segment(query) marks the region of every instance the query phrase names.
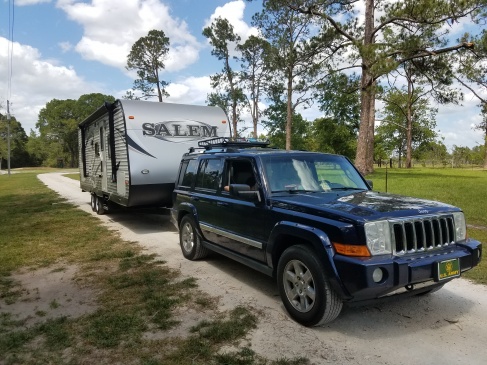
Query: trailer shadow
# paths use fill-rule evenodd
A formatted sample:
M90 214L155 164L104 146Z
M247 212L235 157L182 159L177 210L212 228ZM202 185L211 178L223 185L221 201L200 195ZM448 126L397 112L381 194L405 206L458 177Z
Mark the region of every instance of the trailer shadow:
M170 221L169 210L147 210L141 209L139 210L134 210L129 212L122 210L118 210L111 212L107 215L109 222L120 224L131 231L136 234L152 234L164 232L177 232L176 228Z

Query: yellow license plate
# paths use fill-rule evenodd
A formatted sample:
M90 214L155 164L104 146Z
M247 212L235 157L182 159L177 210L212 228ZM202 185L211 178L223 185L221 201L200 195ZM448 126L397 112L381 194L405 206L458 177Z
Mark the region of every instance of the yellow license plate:
M460 276L460 268L459 259L449 259L451 260L447 260L439 262L438 263L438 281L441 281L449 278L458 277Z

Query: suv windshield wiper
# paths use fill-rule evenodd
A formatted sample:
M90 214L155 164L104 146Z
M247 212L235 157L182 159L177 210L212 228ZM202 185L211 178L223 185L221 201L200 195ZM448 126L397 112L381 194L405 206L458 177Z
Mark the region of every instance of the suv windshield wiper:
M331 190L358 190L362 191L367 190L366 188L350 187L334 187L336 188L331 188Z
M321 190L317 191L317 190L296 189L286 189L282 190L273 190L272 193L281 193L285 192L292 193L316 193L321 192Z

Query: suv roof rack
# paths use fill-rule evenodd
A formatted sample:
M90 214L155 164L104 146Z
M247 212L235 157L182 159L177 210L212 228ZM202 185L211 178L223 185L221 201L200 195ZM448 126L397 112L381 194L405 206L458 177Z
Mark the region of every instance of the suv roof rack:
M224 148L232 147L235 148L252 148L259 147L264 148L268 147L270 142L268 140L264 140L252 138L240 138L220 137L211 139L198 142L198 146L207 150L210 150L215 147Z

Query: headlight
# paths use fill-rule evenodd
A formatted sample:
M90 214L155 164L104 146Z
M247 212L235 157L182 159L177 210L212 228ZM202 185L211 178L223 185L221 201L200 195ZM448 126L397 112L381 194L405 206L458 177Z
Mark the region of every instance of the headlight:
M391 254L392 250L391 238L389 222L387 221L377 221L375 222L369 222L364 225L367 244L368 249L372 255Z
M455 226L455 242L461 241L466 239L466 224L464 214L463 212L454 212L453 215Z

